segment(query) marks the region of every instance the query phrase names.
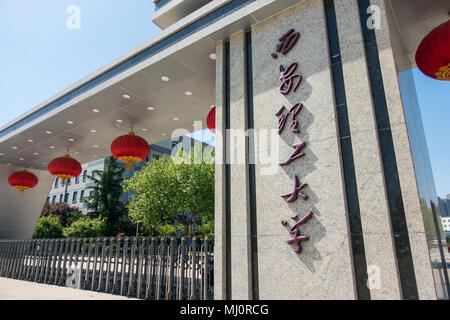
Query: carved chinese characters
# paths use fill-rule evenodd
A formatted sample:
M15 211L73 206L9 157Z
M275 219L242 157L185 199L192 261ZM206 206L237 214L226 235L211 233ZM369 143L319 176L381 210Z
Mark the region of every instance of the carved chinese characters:
M285 55L292 49L297 42L300 37L300 33L295 31L294 29L290 29L289 31L284 34L280 39L279 37L279 43L276 48L276 51ZM270 55L275 59L279 56L275 52Z
M302 75L296 73L298 66L298 62L293 62L286 68L282 65L279 66L281 84L279 90L282 95L287 96L296 91L302 82ZM282 134L288 121L290 121L290 128L292 133L296 134L300 133L299 124L297 117L302 109L304 104L298 102L288 109L284 106L278 109L275 115L278 119L278 135ZM292 227L284 220L280 223L287 228L292 237L285 242L295 246L295 252L299 255L302 251L301 242L309 240L309 237L300 234L299 226L303 225L309 221L313 215L313 211L309 211L305 216L299 219L298 215L290 218L296 222ZM300 37L300 33L291 29L280 38L276 48L276 52L286 55L295 45ZM307 188L307 183L301 183L297 175L295 174L293 191L280 196L288 203L295 203L299 198L306 201L308 198L303 189ZM306 142L301 142L292 145L293 151L285 161L279 163L280 166L286 166L306 155L303 150L306 146ZM272 53L271 55L274 59L278 58L278 54Z

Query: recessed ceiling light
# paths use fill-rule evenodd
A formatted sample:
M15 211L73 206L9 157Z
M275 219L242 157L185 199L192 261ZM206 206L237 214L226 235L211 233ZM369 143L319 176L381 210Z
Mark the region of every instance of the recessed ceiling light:
M73 121L69 120L65 122L68 122L66 123L72 125L75 123Z
M2 153L0 153L0 156L4 156L4 154Z
M91 133L95 133L98 132L94 129L91 129L90 131Z
M13 146L12 149L17 150L18 148L19 147Z
M8 166L11 166L11 163L7 163Z
M94 148L98 148L100 146L96 145L93 145Z
M50 134L52 134L52 131L47 131L49 130L45 131L45 133Z
M149 130L147 128L143 128L141 129L143 132L147 132Z
M122 123L124 121L120 119L117 119L116 122L118 123Z
M190 91L185 91L185 95L188 96L192 96L193 93Z
M125 99L129 99L132 97L128 94L122 94L122 97Z
M70 142L74 142L76 140L72 138L68 138L69 143Z
M79 154L79 152L77 151L75 151L75 154Z
M47 165L47 162L44 162L41 164L46 165Z
M209 56L210 59L212 60L216 60L216 53L210 53Z
M161 76L161 80L165 82L167 82L171 79L169 77L165 76Z
M38 152L34 152L33 155L39 155L39 153Z
M174 117L173 119L174 121L178 121L180 119L178 117Z
M168 135L165 133L160 134L163 136L164 136Z
M35 142L31 139L26 140L31 143Z
M55 149L57 147L53 146L49 146L50 149Z
M146 108L151 111L155 110L155 108L150 106Z
M98 108L94 108L93 107L92 112L97 113L101 112L100 111Z
M26 159L22 158L19 158L20 161L24 161Z

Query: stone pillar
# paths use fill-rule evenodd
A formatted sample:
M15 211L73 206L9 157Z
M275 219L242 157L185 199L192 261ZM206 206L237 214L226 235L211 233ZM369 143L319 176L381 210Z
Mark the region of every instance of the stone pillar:
M255 120L255 134L257 138L256 190L259 290L259 299L352 299L356 297L343 183L333 91L325 14L323 1L305 1L252 27L253 81ZM288 121L282 135L272 134L266 147L262 143L264 137L263 130L275 130L279 123L275 114L282 105L289 109L298 102L302 102L304 106L298 117L300 134L292 133L290 126L292 117ZM301 233L311 239L302 243L303 250L301 254L296 253L293 246L286 243L292 236L280 222L285 220L292 224L291 216L304 217L310 209L314 216L301 227ZM297 73L302 75L303 79L297 91L285 96L280 93L280 64L286 68L293 62L298 62ZM277 60L271 57L281 36L292 27L301 33L299 41L287 55L279 54ZM295 176L308 185L303 191L310 198L305 201L300 198L292 204L280 196L293 190ZM277 164L287 159L294 149L292 145L306 141L305 156L283 167ZM264 154L273 156L275 170L267 170L267 165L263 165Z
M371 299L400 299L400 288L391 225L384 181L382 163L378 143L377 129L368 76L361 25L357 2L353 0L335 1L336 16L340 47L349 121L350 133L352 144L361 219L367 265L369 269L373 268L380 274L379 285L369 287Z
M230 172L231 180L230 182L231 186L231 246L232 250L231 269L232 298L239 300L249 299L251 290L251 272L249 263L250 247L249 205L250 201L249 197L248 154L248 141L246 133L247 127L246 81L245 50L245 33L243 30L230 36L230 127L231 129L228 135L230 145L229 149L230 153L228 158L231 164Z
M390 34L390 26L388 22L388 9L389 3L382 0L371 0L371 4L378 6L381 11L381 29L375 29L376 44L378 48L381 72L385 92L388 111L391 124L391 129L396 158L404 208L409 240L414 269L415 277L419 299L436 299L436 292L432 274L431 264L428 250L423 218L420 203L416 178L404 113L398 81L397 71L394 59Z
M225 145L223 139L223 132L225 132L224 105L224 80L225 50L223 42L218 42L216 48L216 135L215 158L216 163L215 168L215 234L214 261L214 299L219 300L226 299L227 267L226 266L226 236L227 238L225 212L226 206L225 155Z
M53 178L47 171L30 169L30 171L38 177L39 181L38 185L34 188L30 190L26 190L23 195L20 195L18 190L11 187L8 183L8 177L12 172L23 170L24 168L0 165L0 174L2 178L0 182L0 239L31 239L31 238L53 182Z

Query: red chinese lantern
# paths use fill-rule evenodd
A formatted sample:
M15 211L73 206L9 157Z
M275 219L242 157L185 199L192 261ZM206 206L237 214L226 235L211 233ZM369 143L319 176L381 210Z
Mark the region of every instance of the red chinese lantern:
M210 131L215 134L216 120L216 107L214 106L210 111L207 117L207 126Z
M415 56L417 67L426 75L434 79L450 81L450 20L447 21L434 29L423 39L418 48Z
M131 130L128 135L124 135L117 138L112 142L111 147L111 152L114 157L126 163L127 169L132 170L133 168L133 163L142 161L146 159L150 151L150 146L146 140L134 134Z
M75 178L81 174L82 170L81 164L73 158L72 159L68 153L64 157L60 157L55 159L50 162L48 166L48 170L52 175L57 177L61 179L62 185L64 185L67 179Z
M38 184L38 180L37 176L30 172L29 173L27 169L25 169L22 171L15 172L10 175L8 179L8 183L13 187L19 190L20 194L23 195L25 190L33 188Z

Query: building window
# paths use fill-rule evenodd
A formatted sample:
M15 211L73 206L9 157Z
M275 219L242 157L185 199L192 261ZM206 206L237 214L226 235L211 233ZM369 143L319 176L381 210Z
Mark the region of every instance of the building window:
M55 189L59 187L59 178L56 178L55 181Z
M75 179L75 184L79 184L80 180L78 175Z
M78 192L76 190L73 194L72 203L76 203L77 201L77 196Z
M67 203L69 199L69 193L65 193L64 198L64 202Z
M94 191L90 191L89 196L91 196L92 197L94 193Z
M71 184L71 179L67 179L67 185L70 186Z
M50 197L47 197L47 202L50 202Z
M83 175L82 182L86 182L87 172L87 170L84 170Z
M52 201L52 203L55 203L56 201L56 195L54 195Z
M80 194L80 202L83 201L84 197L85 190L82 190Z
M62 202L63 200L63 194L61 194L59 198L59 202Z

